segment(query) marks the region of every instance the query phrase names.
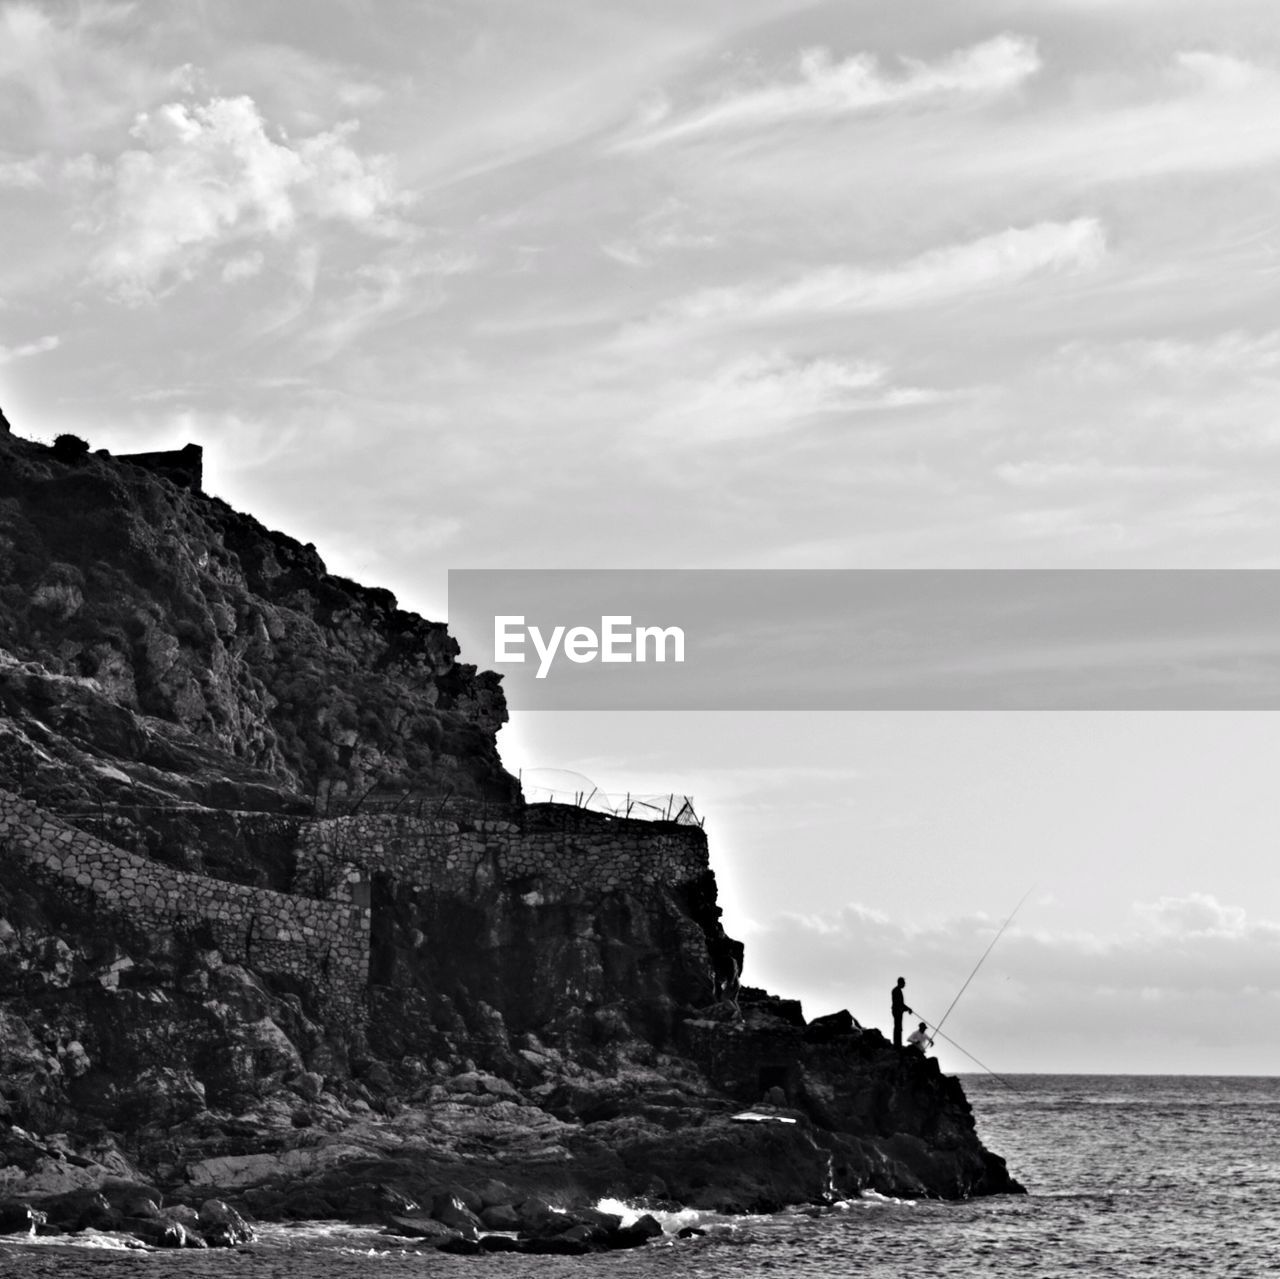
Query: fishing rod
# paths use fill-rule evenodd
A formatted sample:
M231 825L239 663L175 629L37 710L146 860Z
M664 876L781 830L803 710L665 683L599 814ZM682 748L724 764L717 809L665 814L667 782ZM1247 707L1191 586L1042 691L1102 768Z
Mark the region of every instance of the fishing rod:
M944 1014L938 1025L937 1033L941 1034L941 1028L990 953L1021 907L1034 889L1034 884L1022 897L1001 926L987 947Z
M942 1032L940 1028L936 1027L920 1014L915 1013L933 1032L934 1036L942 1038L994 1078L1016 1093L1022 1094L1025 1090L1019 1088L993 1070L957 1043L954 1039Z

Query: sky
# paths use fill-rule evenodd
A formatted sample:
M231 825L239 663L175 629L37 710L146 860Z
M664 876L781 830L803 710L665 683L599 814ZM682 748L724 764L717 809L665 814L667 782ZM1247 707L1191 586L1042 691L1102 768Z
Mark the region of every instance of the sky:
M67 430L114 451L203 444L209 490L319 549L332 570L395 590L405 607L443 617L449 568L1280 568L1280 32L1270 0L919 0L891 5L860 0L370 0L0 3L0 403L18 433L45 440ZM896 975L926 1017L944 1011L1015 904L1026 899L946 1023L957 1044L995 1070L1274 1073L1280 1042L1280 816L1276 717L1250 713L535 713L516 706L499 742L511 769L568 768L608 791L689 792L706 818L730 931L748 943L747 980L881 1026ZM944 1043L944 1068L975 1068Z

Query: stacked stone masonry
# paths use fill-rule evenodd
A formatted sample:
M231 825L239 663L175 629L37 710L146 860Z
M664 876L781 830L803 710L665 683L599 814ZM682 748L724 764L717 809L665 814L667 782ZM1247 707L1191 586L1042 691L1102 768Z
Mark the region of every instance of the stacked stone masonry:
M531 806L501 818L454 815L438 818L371 814L303 822L299 831L293 893L283 893L178 870L108 843L13 794L0 789L0 865L20 861L47 882L141 928L166 931L203 926L228 960L301 980L327 1003L330 1016L355 1026L365 1019L371 928L368 887L375 874L431 890L469 895L486 888L568 888L608 894L641 886L676 886L698 880L709 868L706 838L701 828L613 818L560 805Z
M21 858L35 874L73 894L88 896L98 908L145 929L168 930L184 926L205 925L227 959L302 980L327 1002L331 1014L353 1025L363 1020L369 960L370 911L350 902L324 901L231 883L173 869L106 843L9 792L0 790L0 859L8 863Z
M533 806L513 815L518 820L433 818L371 814L320 820L305 824L300 832L295 887L316 897L346 897L350 884L382 873L395 881L443 891L467 892L483 885L521 885L578 888L608 893L639 886L677 886L700 878L709 868L707 841L701 827L613 818L564 805Z

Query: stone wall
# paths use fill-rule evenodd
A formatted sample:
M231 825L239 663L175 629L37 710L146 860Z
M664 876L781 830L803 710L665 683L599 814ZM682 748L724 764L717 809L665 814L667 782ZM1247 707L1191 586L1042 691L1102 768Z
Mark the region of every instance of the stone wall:
M16 861L69 894L89 897L96 907L143 928L167 930L182 926L206 926L227 959L304 981L325 1000L330 1017L353 1025L363 1019L368 972L370 924L369 910L354 901L353 884L344 878L331 897L345 899L324 901L237 884L176 870L108 844L9 792L0 790L0 867L11 874Z
M609 893L659 885L673 887L698 880L709 868L706 836L699 827L614 818L564 805L539 805L507 810L503 818L474 816L423 817L375 813L300 823L294 891L285 893L179 870L109 843L9 792L0 789L0 873L15 873L18 865L64 891L141 928L168 931L202 926L228 960L302 981L326 1002L329 1017L353 1025L363 1021L370 962L370 885L379 873L404 884L467 896L509 886L525 894L544 886Z
M676 886L697 879L710 868L706 837L700 827L615 818L566 805L534 805L499 819L368 814L315 821L302 826L299 839L296 888L325 899L338 895L355 868L366 879L381 872L398 881L423 887L465 892L481 887L536 880L552 886L595 889L602 892L652 885Z
M193 443L189 443L179 450L116 455L116 460L128 463L156 473L183 487L189 488L196 492L202 492L202 447Z

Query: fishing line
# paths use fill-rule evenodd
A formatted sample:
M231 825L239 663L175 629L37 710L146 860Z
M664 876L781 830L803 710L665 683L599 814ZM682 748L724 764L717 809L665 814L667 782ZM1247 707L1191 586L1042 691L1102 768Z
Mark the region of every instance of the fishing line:
M1017 1093L1021 1094L1025 1092L994 1071L940 1030L927 1021L922 1015L915 1013L933 1032L935 1036L942 1038L998 1081Z
M1034 884L1023 896L1006 919L991 941L944 1014L938 1026L938 1033L941 1033L941 1025L945 1022L984 962L1019 910L1034 889Z

